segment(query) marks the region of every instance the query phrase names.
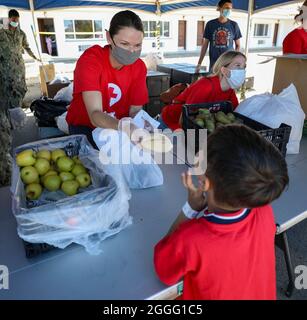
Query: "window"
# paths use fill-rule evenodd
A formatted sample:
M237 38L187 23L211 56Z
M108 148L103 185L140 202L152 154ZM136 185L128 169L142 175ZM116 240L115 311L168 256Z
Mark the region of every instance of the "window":
M268 35L268 29L269 25L267 24L255 24L254 29L254 36L259 37L267 37Z
M157 32L157 21L143 21L144 32L145 38L153 38L156 36ZM160 35L163 37L170 37L170 25L168 21L161 21L160 26Z
M65 39L102 39L103 37L103 25L101 20L83 20L79 19L81 20L64 20Z

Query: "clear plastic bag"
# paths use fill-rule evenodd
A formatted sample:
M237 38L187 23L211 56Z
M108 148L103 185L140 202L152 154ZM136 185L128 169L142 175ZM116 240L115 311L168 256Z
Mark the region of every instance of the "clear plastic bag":
M27 149L37 150L42 149L53 150L59 148L64 148L68 156L78 155L83 164L89 170L93 185L83 189L79 189L79 193L71 197L65 196L62 191L52 192L45 191L37 201L30 201L26 199L23 183L20 178L19 168L14 160L11 190L12 194L12 209L17 221L17 230L20 237L24 240L31 243L46 243L63 249L71 243L77 243L83 246L91 254L99 254L101 250L101 241L119 232L133 222L129 213L129 200L131 196L129 190L122 187L109 175L105 173L104 169L99 160L98 151L94 150L84 135L75 135L66 137L34 142L18 147L14 151L14 158L20 152Z

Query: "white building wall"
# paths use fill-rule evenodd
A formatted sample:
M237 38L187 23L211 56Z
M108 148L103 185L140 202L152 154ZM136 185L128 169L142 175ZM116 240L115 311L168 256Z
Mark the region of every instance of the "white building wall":
M41 11L35 12L35 19L36 29L38 29L37 22L37 18L53 18L56 36L58 55L61 57L79 57L83 52L78 50L80 45L87 46L98 44L102 46L106 44L106 40L105 31L103 34L103 39L75 40L71 40L65 39L64 24L64 19L98 19L103 21L103 29L108 29L112 16L121 9L101 7L97 8L90 8L82 7L81 9L75 8L51 10L45 12ZM161 37L161 52L174 52L178 51L178 20L186 20L186 51L195 51L200 48L197 45L197 21L202 20L207 22L218 17L218 12L213 8L201 8L182 9L173 11L162 15L160 21L169 21L170 25L170 37ZM279 31L277 41L277 46L280 47L285 36L296 27L293 22L293 17L295 10L293 16L283 17L277 20L275 14L266 14L258 13L253 17L249 46L251 48L265 48L272 47L275 23L279 22ZM20 25L27 35L28 41L34 53L37 53L35 42L31 29L33 22L31 13L28 11L19 10L20 16ZM241 43L241 48L244 48L245 44L247 21L247 13L233 11L231 19L237 22L240 28L242 34ZM254 25L259 24L269 24L269 32L267 37L254 37ZM157 47L152 45L157 41L153 38L145 38L143 42L143 54L157 51ZM139 14L142 20L157 20L158 18L155 14L135 10ZM0 17L7 17L8 9L0 6ZM37 37L40 50L41 50L39 37Z

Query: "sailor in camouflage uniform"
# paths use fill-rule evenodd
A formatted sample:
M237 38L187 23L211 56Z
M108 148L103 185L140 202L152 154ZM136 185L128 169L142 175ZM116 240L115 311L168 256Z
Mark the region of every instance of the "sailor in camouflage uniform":
M12 144L11 126L9 112L8 110L12 108L21 107L22 101L27 90L25 79L25 65L21 54L26 50L30 56L37 60L35 56L29 47L25 33L18 28L19 18L19 13L15 10L9 10L9 29L0 29L0 187L10 184L12 159L10 155Z
M8 108L22 107L22 101L27 90L25 78L25 64L22 55L25 49L32 58L33 58L39 61L31 50L27 41L26 35L19 27L19 12L13 9L9 11L9 29L0 29L0 66L2 75L0 75L0 85L4 87L7 95Z

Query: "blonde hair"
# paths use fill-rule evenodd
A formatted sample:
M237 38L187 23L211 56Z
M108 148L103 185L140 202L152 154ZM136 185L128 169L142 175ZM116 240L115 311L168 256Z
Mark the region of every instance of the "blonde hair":
M214 65L212 70L213 74L210 76L217 76L221 77L222 75L221 71L222 67L226 67L233 61L235 57L240 56L244 58L245 60L247 59L245 55L242 53L238 51L231 50L223 53L216 61Z

